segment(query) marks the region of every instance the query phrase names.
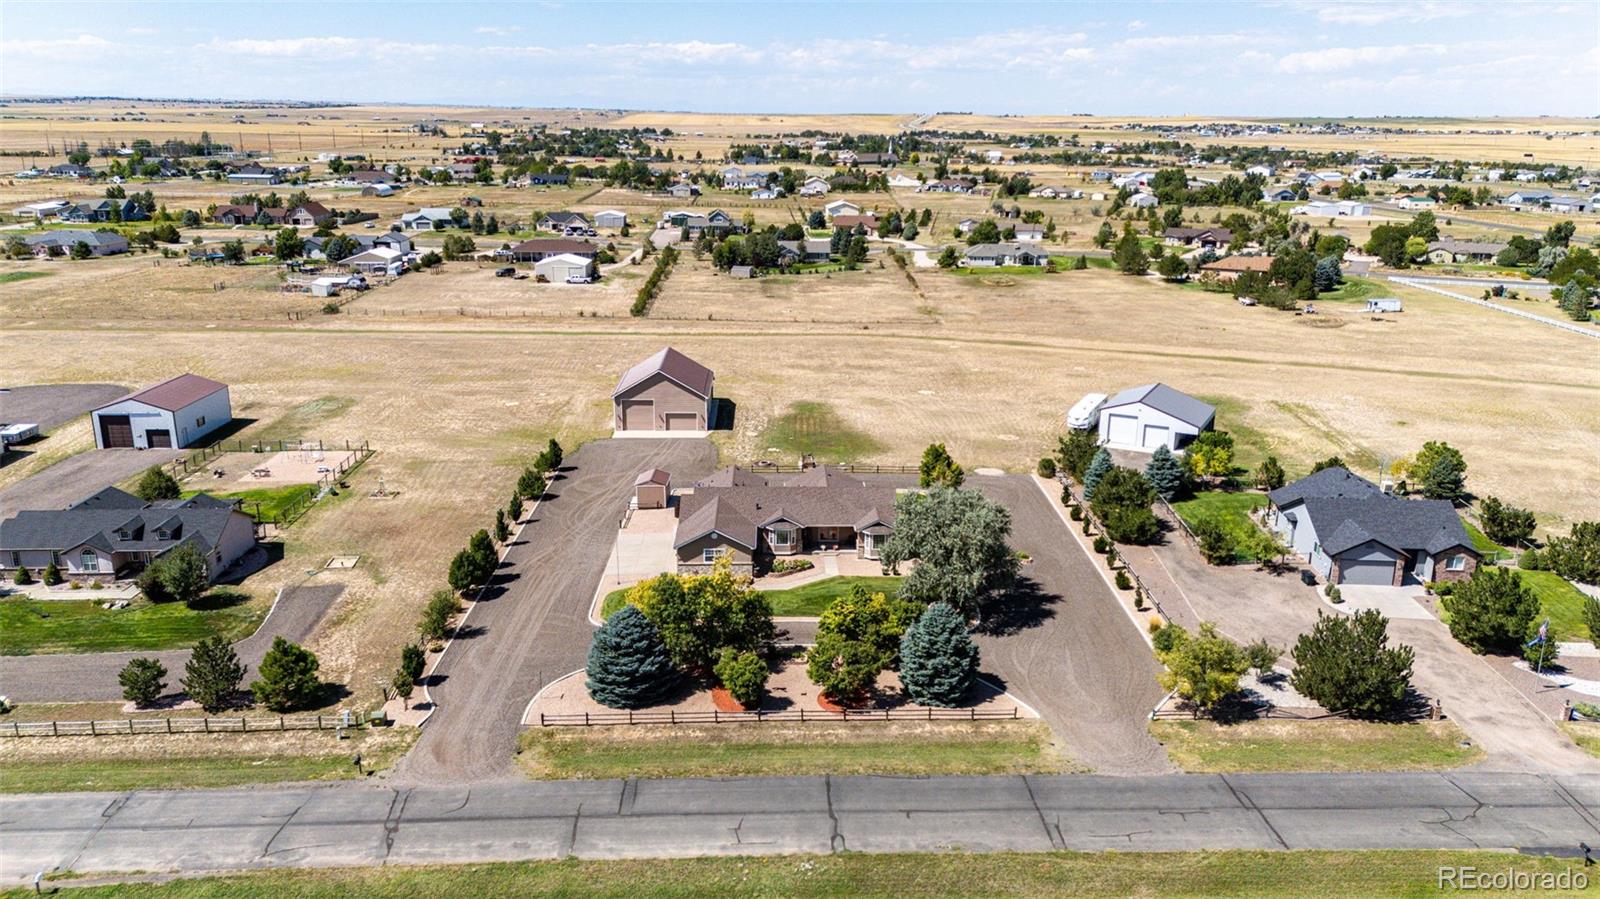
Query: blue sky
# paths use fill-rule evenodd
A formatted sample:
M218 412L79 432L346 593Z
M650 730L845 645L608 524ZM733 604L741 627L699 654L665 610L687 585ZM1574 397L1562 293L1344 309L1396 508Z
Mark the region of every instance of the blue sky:
M1268 115L1600 115L1600 3L1590 0L1542 3L1394 2L948 3L494 3L176 2L76 3L6 0L0 7L0 90L7 94L61 94L688 110L711 112L929 112Z

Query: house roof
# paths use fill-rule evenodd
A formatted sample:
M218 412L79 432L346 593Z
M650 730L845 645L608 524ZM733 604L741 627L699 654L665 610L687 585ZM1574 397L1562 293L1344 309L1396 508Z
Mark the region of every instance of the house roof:
M674 545L676 549L715 532L748 550L754 551L758 540L757 526L735 510L732 503L726 502L719 496L712 496L693 506L693 512L680 510L681 518L677 528Z
M25 510L0 524L0 550L39 550L68 551L86 545L105 552L146 552L163 553L186 543L193 542L205 554L218 544L231 515L239 514L231 503L202 494L191 498L147 503L114 488L108 488L64 510Z
M1196 427L1204 427L1213 421L1216 408L1159 382L1127 389L1112 396L1102 408L1107 409L1137 403L1141 403Z
M1424 550L1431 554L1458 546L1471 548L1471 541L1452 504L1442 500L1408 500L1377 493L1359 498L1308 497L1304 502L1306 512L1317 525L1320 543L1325 553L1337 555L1371 540L1398 550Z
M833 217L832 222L833 227L853 227L859 224L869 228L877 227L877 216L871 212L857 215L838 215Z
M1275 505L1281 508L1285 505L1311 497L1326 498L1361 498L1382 493L1377 485L1352 473L1343 467L1333 466L1321 470L1284 486L1267 492L1268 499Z
M650 469L639 474L634 481L634 486L657 485L666 485L670 483L670 476L666 471L659 469Z
M1007 256L1016 256L1026 254L1037 256L1041 255L1041 251L1036 247L1026 246L1020 243L1011 242L1007 243L989 243L979 244L969 247L964 254L967 258L997 258Z
M656 374L661 374L690 390L699 396L707 398L711 396L714 374L711 370L703 366L671 347L666 347L630 368L625 372L613 392L613 398Z
M535 263L535 269L550 264L581 265L585 266L593 264L593 259L588 257L570 253L561 253L547 256Z
M1162 235L1166 238L1188 241L1209 237L1217 242L1225 244L1232 242L1232 233L1229 229L1217 227L1192 228L1186 227L1166 228Z
M1202 271L1243 272L1251 271L1256 272L1269 272L1274 257L1267 256L1231 255L1205 264L1201 266Z
M25 237L25 242L30 246L52 246L69 247L79 242L85 243L92 247L109 246L126 248L128 241L120 234L110 231L68 230L50 231Z
M1496 255L1508 246L1504 243L1458 240L1450 238L1443 238L1428 244L1428 251L1444 250L1456 254Z
M127 401L136 401L169 411L178 411L227 387L222 383L190 373L185 373L102 406L99 410Z
M302 211L316 218L321 218L331 215L331 211L318 202L313 201L309 201L296 207L294 211Z
M575 212L552 212L545 215L543 220L564 224L577 223L581 223L586 225L590 222L583 214Z
M758 529L784 520L802 527L882 528L887 531L894 521L896 490L892 487L871 486L841 471L824 467L811 468L792 476L765 476L735 467L722 470L697 483L693 492L680 498L682 516L674 546L681 547L715 530L753 549Z
M441 219L447 219L451 218L451 209L443 207L424 207L412 212L407 213L402 217L416 218Z

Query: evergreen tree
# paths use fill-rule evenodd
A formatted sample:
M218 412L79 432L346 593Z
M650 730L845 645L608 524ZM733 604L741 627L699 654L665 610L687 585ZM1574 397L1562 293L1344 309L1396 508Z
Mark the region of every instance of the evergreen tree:
M124 699L141 708L150 706L160 695L165 686L164 679L168 672L164 665L158 659L152 658L134 658L129 661L119 674L118 679L123 691Z
M1100 448L1093 457L1083 476L1083 492L1085 500L1092 500L1096 488L1102 479L1114 466L1107 450Z
M319 661L311 651L278 636L263 658L258 670L258 679L250 685L257 701L273 711L284 712L313 705L322 690L322 681L318 675Z
M468 551L472 560L475 584L487 584L498 567L499 562L494 543L487 530L478 530L469 541Z
M245 670L232 647L222 637L214 636L205 639L195 646L185 666L185 676L179 681L184 691L206 711L214 714L225 708L243 681Z
M153 466L143 474L134 491L137 497L148 502L177 499L181 496L181 488L173 477L158 466Z
M453 557L448 569L447 582L453 591L464 592L476 583L477 567L472 554L469 550L463 549Z
M961 486L964 480L964 469L950 456L944 444L929 444L924 452L919 467L919 483L921 487L944 486L953 488Z
M520 521L524 511L523 498L518 494L514 493L509 502L507 508L507 515L511 522L515 522Z
M609 617L595 633L587 661L587 688L593 700L612 708L639 708L657 703L669 693L677 681L678 672L672 663L657 628L634 605L626 605Z
M1266 490L1274 490L1283 486L1286 481L1286 474L1275 456L1268 456L1258 468L1255 474L1256 485L1260 488Z
M510 535L510 529L506 517L505 510L496 508L496 513L494 529L494 537L495 541L501 544L505 544L508 540Z
M53 586L61 583L62 579L59 568L53 558L45 567L42 573L42 582L47 586Z
M1352 617L1320 615L1311 632L1301 635L1293 651L1296 667L1291 682L1296 690L1331 711L1346 712L1361 718L1381 717L1397 711L1404 705L1410 685L1414 652L1410 646L1387 647L1387 620L1376 608L1358 612Z
M943 602L930 605L905 633L901 641L901 680L907 692L915 702L928 706L951 707L959 704L975 680L979 663L979 650L968 634L966 623L953 607Z
M203 596L210 584L210 574L209 567L204 557L193 543L185 543L157 560L161 585L166 594L175 600L191 605Z
M1155 450L1145 470L1145 477L1160 498L1169 502L1182 493L1184 488L1184 471L1182 466L1163 443Z
M1538 598L1515 570L1501 567L1479 567L1469 579L1458 585L1440 601L1450 617L1449 626L1452 636L1474 651L1516 653L1527 638L1540 609Z

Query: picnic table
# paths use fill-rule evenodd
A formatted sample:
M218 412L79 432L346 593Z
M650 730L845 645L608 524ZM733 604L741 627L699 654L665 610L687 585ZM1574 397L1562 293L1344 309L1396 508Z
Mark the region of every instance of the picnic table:
M252 470L252 476L258 478L266 478L271 477L271 471L267 468L257 468Z

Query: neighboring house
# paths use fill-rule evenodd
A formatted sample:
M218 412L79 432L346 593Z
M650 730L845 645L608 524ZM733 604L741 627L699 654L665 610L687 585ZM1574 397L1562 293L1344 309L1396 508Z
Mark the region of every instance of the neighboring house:
M1271 178L1275 176L1276 170L1272 165L1258 164L1247 167L1244 171L1246 175L1257 175L1263 178Z
M1026 242L1038 243L1043 241L1045 237L1045 229L1043 225L1033 224L1019 224L1014 227L1014 236L1016 240Z
M855 216L860 215L862 210L859 205L847 200L837 200L827 203L824 207L824 214L830 219L843 215Z
M110 221L112 217L112 210L116 210L120 221L127 222L144 220L148 217L143 210L130 199L119 200L106 198L96 201L92 200L70 205L58 211L57 215L61 221L77 223L98 223Z
M360 170L347 172L340 177L342 181L355 185L393 184L396 180L395 176L387 171L377 170Z
M282 174L278 169L263 167L259 165L251 164L231 170L226 177L228 181L238 183L261 184L279 184L282 180Z
M976 188L976 181L972 179L959 178L957 179L943 179L930 182L922 186L919 190L923 192L958 193L969 194Z
M92 256L105 256L124 253L129 249L128 241L119 233L112 231L58 230L26 236L23 241L38 256L45 257L69 254L75 245L81 242L89 246Z
M627 225L627 217L624 212L616 210L603 210L594 215L594 224L596 228L619 229Z
M534 264L535 276L549 283L559 284L566 283L589 283L596 279L597 273L597 266L592 256L582 256L570 253L560 253L543 257Z
M1561 213L1583 213L1588 207L1588 202L1585 198L1568 196L1552 196L1547 198L1544 205L1552 212Z
M825 196L831 187L826 180L817 176L812 176L807 178L799 188L797 192L799 196Z
M522 177L529 186L557 186L569 184L569 175L544 172L542 173L530 173Z
M537 262L549 256L580 256L585 259L594 259L598 251L597 246L584 240L567 240L561 237L537 237L532 240L525 240L510 248L510 255L519 262Z
M371 274L400 275L405 269L404 253L387 247L376 246L339 261L338 265L345 266L354 271Z
M1270 202L1288 202L1296 200L1298 195L1294 189L1286 187L1274 188L1263 189L1263 200Z
M372 239L372 246L383 247L401 252L403 254L409 254L414 250L412 238L404 233L396 231L389 231Z
M335 215L320 203L312 201L289 210L285 217L285 223L301 227L318 227L333 220Z
M1049 260L1049 255L1038 247L1018 242L988 243L971 246L964 252L963 265L970 267L1018 266L1045 266Z
M1150 452L1162 446L1175 451L1180 450L1201 432L1212 428L1215 417L1214 407L1161 383L1152 383L1121 391L1106 401L1099 409L1099 443L1110 448Z
M31 217L39 220L58 216L64 211L71 208L73 204L65 199L54 199L25 205L14 210L13 214L19 217Z
M46 172L50 177L83 179L93 178L95 173L90 167L70 163L53 166Z
M1428 245L1427 257L1429 261L1437 264L1458 263L1492 262L1497 255L1507 247L1505 243L1465 241L1448 238L1442 238Z
M1146 209L1159 207L1159 199L1153 194L1140 193L1129 197L1125 205L1134 209L1144 208Z
M835 228L844 228L853 229L859 225L870 232L877 230L878 220L874 212L856 215L839 215L832 218L831 225Z
M763 475L735 467L724 469L695 484L693 491L679 496L678 521L674 541L679 574L705 573L720 559L727 557L736 573L751 574L767 568L773 558L807 552L853 552L858 558L878 559L894 528L896 488L873 486L834 469L812 466L793 476Z
M581 213L573 212L552 212L540 219L536 226L537 230L550 232L565 233L575 230L580 231L589 229L593 226L589 219Z
M882 152L880 153L857 153L854 160L855 164L862 166L892 167L899 162L898 156L892 152Z
M688 228L690 238L698 238L701 233L708 231L714 234L723 234L731 232L734 228L734 222L728 214L719 209L706 214L683 210L670 210L664 214L659 226L680 229Z
M679 182L672 185L667 189L667 193L675 198L690 198L699 195L701 192L698 186L688 182Z
M1393 200L1394 205L1402 209L1411 210L1434 209L1437 205L1433 199L1424 195L1401 195Z
M666 347L632 367L622 376L612 394L614 407L614 428L619 431L705 431L709 429L715 373L671 347Z
M1004 155L1002 151L997 149L992 149L984 152L984 161L990 164L998 164L1002 162Z
M214 221L224 224L233 225L246 225L255 223L263 208L257 204L223 204L215 207L212 217Z
M232 420L229 388L225 384L193 374L183 374L95 409L91 414L91 426L97 448L187 448Z
M1232 243L1233 235L1229 229L1217 227L1190 228L1186 227L1166 228L1163 234L1164 242L1169 245L1179 245L1213 249L1224 248Z
M781 255L793 262L807 263L826 262L831 258L831 240L827 238L808 238L800 241L778 241Z
M784 192L781 188L775 187L763 187L753 190L750 195L751 200L773 200L778 199L784 196Z
M1269 271L1273 260L1272 256L1255 256L1233 255L1201 265L1201 273L1209 272L1215 274L1222 282L1232 282L1245 272L1256 272L1264 274Z
M1296 215L1336 217L1366 217L1371 215L1371 205L1349 200L1340 201L1313 201L1291 208L1290 213Z
M0 523L0 571L9 582L19 566L37 573L53 561L64 578L74 582L109 582L134 576L151 562L184 545L193 545L207 562L208 580L213 581L257 545L253 519L233 503L202 494L185 499L146 502L114 487L109 487L62 510L23 511Z
M1525 207L1537 208L1554 196L1551 192L1542 190L1519 190L1505 197L1501 204L1520 212Z
M401 220L403 230L422 231L438 230L454 226L454 221L449 208L439 207L425 207L416 211L403 214Z
M1329 467L1269 493L1266 524L1330 583L1392 586L1467 579L1477 567L1480 559L1453 505L1447 501L1401 499L1385 493L1376 485L1339 467Z
M730 170L733 174L724 173L722 180L722 187L727 190L755 190L766 186L768 178L766 173L758 172L744 173L736 168Z

